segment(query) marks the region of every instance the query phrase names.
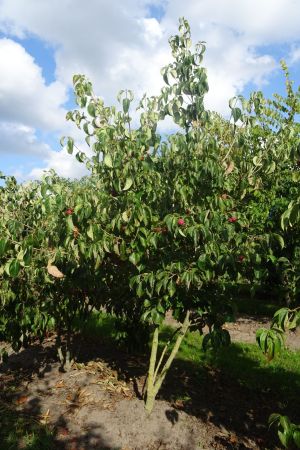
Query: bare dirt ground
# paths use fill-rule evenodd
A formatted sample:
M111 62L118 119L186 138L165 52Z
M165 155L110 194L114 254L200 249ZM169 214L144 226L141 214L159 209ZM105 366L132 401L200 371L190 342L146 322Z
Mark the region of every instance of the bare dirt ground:
M256 337L256 333L257 329L262 327L269 328L270 324L270 320L267 318L261 318L258 320L251 316L244 316L237 318L236 322L228 323L224 326L230 333L232 341L234 342L255 343ZM300 330L299 327L296 331L292 331L286 334L286 343L287 347L291 349L296 350L300 349Z
M231 338L232 342L255 343L256 341L256 333L257 329L262 328L269 328L271 324L270 318L264 317L259 318L247 315L238 316L235 322L226 323L224 326L230 333ZM293 331L286 333L285 342L287 347L293 350L297 350L300 349L300 328ZM173 326L179 325L173 318L171 310L166 314L166 324ZM206 328L203 332L207 332Z
M146 416L141 395L147 369L147 358L140 356L132 356L91 339L81 350L78 361L68 373L60 373L53 346L55 337L51 335L43 346L37 344L10 357L8 363L0 365L0 401L21 414L31 415L43 425L49 426L55 433L55 450L173 450L277 449L273 434L269 432L266 425L269 414L278 408L278 401L272 392L259 392L255 395L230 377L209 366L200 371L195 367L186 362L176 362L167 378L151 417ZM255 341L255 331L261 325L250 318L239 318L237 323L226 325L235 340L250 342ZM300 335L289 336L289 344L294 348L300 348Z

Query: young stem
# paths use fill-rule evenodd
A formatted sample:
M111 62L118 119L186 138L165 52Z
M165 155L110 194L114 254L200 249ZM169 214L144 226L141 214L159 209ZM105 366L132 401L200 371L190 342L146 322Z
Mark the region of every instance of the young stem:
M165 355L169 347L169 346L173 340L175 336L181 329L182 328L177 328L173 333L171 337L166 344L161 354L159 361L155 370L154 377L154 383L157 377L158 372L163 361Z
M190 311L187 311L186 315L178 336L176 340L173 349L159 374L158 370L162 362L162 358L161 357L156 369L155 370L156 357L157 359L158 339L159 333L156 327L153 337L151 354L148 374L147 393L145 408L149 415L153 409L156 396L159 390L178 351L182 341L188 330L191 324L190 319ZM164 349L163 354L165 353L166 349Z
M152 412L154 399L150 399L154 396L152 395L154 384L154 377L156 361L157 357L158 344L159 330L157 325L156 327L153 334L151 353L148 374L147 386L146 393L147 397L146 402L146 409L150 414L151 410ZM150 402L152 406L150 411L148 411L148 409Z

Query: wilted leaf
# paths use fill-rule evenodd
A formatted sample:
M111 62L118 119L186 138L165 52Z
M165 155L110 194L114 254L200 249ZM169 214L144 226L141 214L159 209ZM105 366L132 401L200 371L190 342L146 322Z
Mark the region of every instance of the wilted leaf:
M225 174L228 175L233 171L235 166L233 161L231 161L228 165L226 169Z
M54 277L57 278L63 278L64 276L64 274L54 265L48 265L47 268L48 273Z

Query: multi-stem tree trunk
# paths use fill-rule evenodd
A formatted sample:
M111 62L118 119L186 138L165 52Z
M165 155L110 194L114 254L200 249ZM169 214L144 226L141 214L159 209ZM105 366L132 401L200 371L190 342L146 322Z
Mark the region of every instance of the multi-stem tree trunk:
M181 327L174 333L173 338L177 333L177 337L172 350L170 354L164 363L160 371L160 368L163 362L164 357L172 340L172 338L168 341L163 350L158 363L157 360L157 356L159 340L159 327L155 328L153 336L150 360L148 374L145 408L149 415L152 411L154 406L155 399L159 391L171 365L178 351L182 341L190 326L190 310L186 314L184 321Z

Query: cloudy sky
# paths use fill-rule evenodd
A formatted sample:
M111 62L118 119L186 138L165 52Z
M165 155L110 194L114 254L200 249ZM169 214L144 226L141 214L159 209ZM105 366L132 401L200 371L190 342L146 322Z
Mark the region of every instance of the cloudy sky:
M269 96L276 92L283 92L283 79L279 64L281 57L287 61L295 84L299 86L300 64L300 0L145 0L87 0L0 0L0 171L17 176L20 181L39 177L45 168L53 168L62 176L79 177L85 170L60 148L59 140L62 135L73 135L80 142L81 136L73 125L65 120L66 112L73 107L72 76L76 73L85 74L92 80L96 94L102 96L107 104L114 102L117 91L123 88L132 88L138 97L145 93L157 94L162 83L159 69L170 61L168 37L176 32L179 17L184 16L191 25L193 41L203 40L208 43L204 64L208 69L210 90L206 102L207 106L226 115L228 111L228 99L238 93L248 95L252 90L261 89Z

